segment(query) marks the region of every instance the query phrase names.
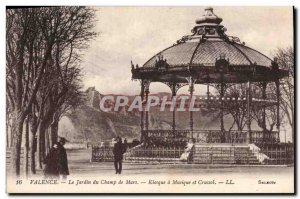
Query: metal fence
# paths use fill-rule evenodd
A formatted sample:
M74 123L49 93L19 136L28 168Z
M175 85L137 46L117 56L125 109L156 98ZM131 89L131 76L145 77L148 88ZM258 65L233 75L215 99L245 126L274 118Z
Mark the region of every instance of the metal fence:
M193 149L187 162L194 163L204 163L237 164L258 164L281 165L288 165L294 163L294 145L286 143L276 143L270 144L262 143L257 145L257 147L251 149L247 146L239 147L232 145L231 147L217 146L213 148L203 147L200 149L193 148ZM146 147L140 144L140 146L129 149L125 155L124 153L125 159L129 160L133 158L144 158L156 160L161 159L169 158L170 159L179 159L184 152L184 147ZM92 155L91 162L112 162L114 158L113 153L113 147L107 146L92 146ZM268 156L268 158L264 158L264 155ZM263 157L264 161L260 161Z
M112 162L114 161L113 148L114 147L108 146L92 146L92 153L91 162Z
M266 162L267 164L276 165L283 165L294 164L294 145L291 143L282 143L278 144L265 144L260 146L261 150L261 152L267 155L270 159Z
M180 157L184 151L184 148L172 147L164 148L166 147L150 147L148 148L140 147L132 150L129 150L127 154L127 157L136 157L155 158L180 158Z
M227 145L221 146L223 145L208 146L202 145L204 146L196 146L193 151L192 156L192 161L193 163L204 164L260 164L259 157L260 154L256 153L256 151L252 149L250 149L250 147L246 145L242 146Z
M282 143L278 143L276 144L264 144L260 147L253 144L248 145L244 145L216 144L212 146L208 145L200 145L196 146L192 152L192 162L200 164L255 164L278 165L292 165L294 162L294 147L292 144Z

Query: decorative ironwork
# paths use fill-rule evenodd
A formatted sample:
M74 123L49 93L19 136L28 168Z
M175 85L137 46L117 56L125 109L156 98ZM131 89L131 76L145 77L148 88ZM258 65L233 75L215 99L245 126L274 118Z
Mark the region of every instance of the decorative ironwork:
M220 54L220 55L219 59L216 59L215 65L217 73L218 72L225 73L225 72L230 71L230 72L234 70L233 69L231 65L230 67L229 59L225 59L225 54L224 53Z
M166 59L163 59L163 55L158 55L158 60L155 60L155 69L160 72L168 71L169 65L170 64L168 64Z
M232 86L237 85L233 83L212 83L208 85L211 86L215 88L218 92L220 95L221 93L222 84L223 84L224 92L225 95L227 89Z
M239 38L234 36L227 36L226 34L225 41L236 43L243 45L245 45L245 42L241 42Z
M111 146L100 146L102 147L96 146L92 146L92 153L91 162L113 162L114 160L113 147Z
M189 90L190 88L194 88L194 87L195 82L196 84L197 78L193 78L193 76L189 76L188 78L184 78L187 80L189 86ZM189 91L191 91L190 89Z
M246 94L247 98L246 96L247 100L247 128L248 126L247 142L250 143L251 141L251 100L252 96L251 91L251 83L252 82L248 81L247 86L247 94L246 92L247 96Z
M175 42L177 43L173 45L177 45L176 44L184 43L192 38L191 37L190 35L185 35L187 36L184 36L180 39Z
M279 66L277 62L277 58L275 57L273 61L271 63L271 67L273 71L278 71L279 67Z
M167 85L171 90L172 92L172 96L175 96L178 90L183 87L187 85L189 85L189 83L184 83L168 82L161 82Z
M149 88L150 88L151 81L148 81L144 80L145 92L149 92Z
M146 82L145 87L145 101L146 105L148 101L148 96L150 91L149 90L150 82ZM145 121L145 128L147 132L149 128L149 114L148 112L150 111L146 110Z
M141 141L144 141L144 137L145 137L143 132L144 130L144 109L142 109L141 114L140 120L141 136ZM143 80L140 80L141 87L141 91L140 94L142 100L144 97L144 95L145 85Z
M260 82L252 82L251 84L256 87L260 89L261 89L262 93L263 91L265 86L266 88L268 84L268 82L264 81Z
M145 119L144 116L144 107L141 112L140 127L141 125L141 141L144 141L145 139L145 135L143 134L144 126L147 131L149 126L148 111L146 111L145 115ZM145 103L147 103L148 99L149 89L151 82L152 81L146 80L140 80L141 88L141 92L140 94L142 101L144 98L145 95ZM143 102L142 105L144 104Z
M134 69L138 69L139 67L139 65L137 63L135 67L133 63L131 59L131 64L132 72Z
M189 84L189 90L190 96L190 100L192 100L192 98L194 90L194 85L197 80L198 79L194 79L193 76L188 77L190 78L186 78ZM191 137L193 138L193 111L190 111L190 127L191 135L192 135Z

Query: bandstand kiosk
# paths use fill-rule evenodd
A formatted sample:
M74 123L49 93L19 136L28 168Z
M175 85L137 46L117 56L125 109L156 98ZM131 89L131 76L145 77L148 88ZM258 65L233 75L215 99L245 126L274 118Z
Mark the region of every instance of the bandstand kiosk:
M263 54L247 46L236 37L225 35L226 29L221 23L223 19L215 15L212 7L207 7L202 17L196 20L196 24L192 30L192 34L181 38L177 43L163 50L155 55L150 59L141 67L137 65L131 64L132 79L140 81L141 89L140 96L147 101L150 92L149 87L152 82L160 82L168 85L171 90L173 98L181 87L188 85L190 98L193 96L194 88L194 84L202 84L207 85L207 97L200 99L207 107L212 106L218 107L220 112L220 129L212 131L207 130L194 130L193 111L189 112L189 128L182 130L176 129L175 109L173 115L172 129L167 130L157 129L149 129L149 120L148 111L144 110L141 114L140 122L141 134L141 142L148 143L150 138L155 137L161 139L170 138L175 140L178 138L194 139L196 145L200 143L204 144L213 143L233 143L258 145L262 143L279 143L280 122L279 115L280 79L288 76L288 71L279 68L276 59L272 60ZM239 100L243 103L246 103L247 111L247 130L233 131L226 131L224 127L224 112L230 103L235 100ZM261 107L264 128L258 131L251 130L251 106ZM226 89L237 84L247 84L246 98L225 98ZM271 132L266 130L266 106L276 106L277 117L276 130ZM276 84L276 98L272 99L267 99L266 89L269 83ZM253 85L260 87L262 95L259 99L252 97L251 88ZM219 94L217 98L210 96L209 87L213 87L218 90Z

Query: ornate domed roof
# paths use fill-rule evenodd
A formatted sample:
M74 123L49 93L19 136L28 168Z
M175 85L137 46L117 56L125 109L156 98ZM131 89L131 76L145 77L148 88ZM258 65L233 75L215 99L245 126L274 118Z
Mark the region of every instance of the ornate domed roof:
M238 38L234 37L229 37L224 33L226 29L221 25L222 19L217 16L213 13L213 9L210 7L205 9L205 14L200 18L196 20L196 26L192 29L193 35L183 37L182 39L172 46L160 52L154 56L143 65L143 67L154 67L156 62L159 58L157 57L163 57L171 67L174 66L186 66L190 65L197 66L214 66L216 61L221 55L226 57L224 58L229 60L230 65L245 66L255 64L259 66L271 67L271 59L259 52L244 45L244 43L240 43Z
M229 60L230 65L245 66L255 64L259 66L271 67L271 59L255 50L243 45L236 43L219 40L209 40L200 42L194 40L187 42L180 43L168 48L157 54L145 63L143 67L155 67L157 60L161 57L166 60L170 67L175 66L190 66L188 65L197 66L214 66L217 58L218 60L222 56Z
M192 30L192 34L181 38L177 43L163 50L155 55L150 59L141 67L136 67L132 66L133 79L148 79L152 81L179 82L185 82L187 77L192 76L196 79L196 83L219 82L231 82L233 83L251 81L272 81L277 78L281 78L287 75L286 71L278 69L278 65L265 55L251 48L246 46L244 42L240 42L239 38L226 35L226 29L221 23L222 19L213 13L213 8L209 7L205 9L205 14L200 18L196 20L196 25Z

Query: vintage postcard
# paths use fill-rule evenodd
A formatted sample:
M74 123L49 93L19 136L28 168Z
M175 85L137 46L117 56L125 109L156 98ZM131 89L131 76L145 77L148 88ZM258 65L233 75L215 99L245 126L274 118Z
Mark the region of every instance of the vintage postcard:
M235 194L252 193L256 194L267 193L291 194L295 192L295 155L294 46L293 7L243 7L211 6L175 7L111 7L58 6L54 7L6 7L6 189L7 193L112 193L207 194L228 193Z

